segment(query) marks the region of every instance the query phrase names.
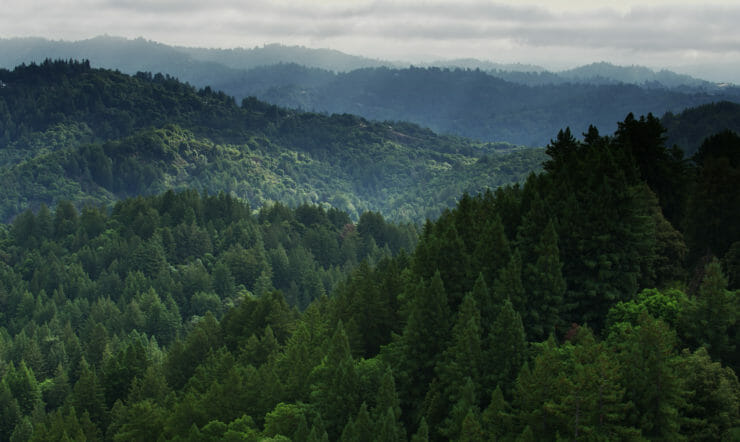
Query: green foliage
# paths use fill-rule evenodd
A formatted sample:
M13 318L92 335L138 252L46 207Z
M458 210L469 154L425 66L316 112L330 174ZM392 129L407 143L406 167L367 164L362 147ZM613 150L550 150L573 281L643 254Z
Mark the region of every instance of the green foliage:
M72 64L64 75L100 79L147 83L155 103L178 91L180 126L140 130L134 117L125 132L114 118L106 126L90 111L69 112L85 123L64 122L52 130L39 115L27 139L43 129L61 140L42 155L9 153L4 168L25 178L53 171L80 178L107 202L133 193L158 194L121 200L108 210L74 198L50 207L26 200L36 211L15 204L13 224L0 227L0 439L65 440L407 440L522 440L715 439L733 437L738 421L739 388L736 380L737 295L722 271L734 278L735 255L730 226L714 239L726 253L689 282L682 228L697 224L696 217L680 223L684 164L663 146L662 130L654 118L627 118L614 137L602 137L594 127L578 142L566 129L551 143L545 173L529 175L525 183L470 196L454 186L440 194L414 159L452 176L496 166L489 160L469 164L467 158L485 154L460 140L437 137L413 126L377 124L346 115L330 117L286 111L249 100L240 109L210 91L196 93L171 79L140 76L133 79ZM387 177L393 186L418 180L435 202L404 206L403 216L419 219L419 206L432 217L462 194L456 207L425 223L417 246L417 225L390 223L358 198L329 191L332 179L342 180L342 189L372 189L389 206L403 199L382 186ZM300 179L328 185L308 199L295 192L284 204L268 202L263 185L274 186L274 197ZM733 137L728 145L713 140L698 158L704 167L716 160L733 165ZM198 176L201 189L233 184L229 192L174 191ZM62 62L29 69L43 86ZM687 234L694 255L710 240ZM346 204L349 213L307 202ZM100 144L72 145L88 135ZM731 168L716 169L723 180L732 175Z
M454 204L457 196L465 191L476 192L521 180L543 160L541 149L523 149L500 152L492 145L443 136L407 123L374 123L347 114L328 116L282 109L254 100L245 100L240 108L232 98L208 88L199 91L168 76L141 74L132 77L118 72L91 68L87 62L48 61L40 65L21 66L12 71L0 70L0 80L9 85L0 93L0 120L3 124L0 146L11 148L0 157L0 181L5 189L0 204L0 219L9 220L26 209L73 200L78 207L110 205L121 198L155 194L171 189L195 188L234 195L256 207L279 201L296 207L303 203L333 205L356 220L371 209L395 220L415 221L434 216ZM359 233L373 237L379 247L387 245L396 253L400 244L409 249L413 245L373 222L366 213ZM336 241L316 242L327 250L315 254L319 262L333 258L332 246Z

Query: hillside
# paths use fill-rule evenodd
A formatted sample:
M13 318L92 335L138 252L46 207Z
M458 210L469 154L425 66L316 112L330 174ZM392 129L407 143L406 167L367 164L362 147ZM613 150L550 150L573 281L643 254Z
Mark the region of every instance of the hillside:
M0 203L0 217L7 220L28 207L37 208L42 202L50 206L66 198L78 204L109 204L122 197L158 193L166 189L194 188L213 193L224 191L244 199L256 208L271 200L296 205L305 202L331 205L347 211L355 218L367 210L379 211L391 219L421 221L452 205L463 191L475 192L524 179L529 172L539 168L544 155L542 150L517 149L505 144L474 143L460 138L439 135L407 123L375 123L350 115L324 115L288 110L250 99L238 106L232 97L207 89L198 90L167 76L143 74L132 76L113 71L91 68L88 63L50 62L0 71L0 180L6 190Z

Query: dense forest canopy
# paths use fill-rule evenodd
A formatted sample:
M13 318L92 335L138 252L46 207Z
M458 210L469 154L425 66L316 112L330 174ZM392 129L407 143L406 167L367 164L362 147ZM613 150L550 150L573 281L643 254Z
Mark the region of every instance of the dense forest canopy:
M192 191L121 200L110 212L89 207L79 212L69 202L25 212L0 232L2 313L0 327L0 438L12 440L463 440L508 439L551 440L558 438L708 440L736 437L739 431L738 324L737 204L728 202L736 187L716 187L721 183L737 185L739 136L729 132L707 139L692 167L664 146L658 119L628 117L613 136L604 137L593 127L581 141L562 130L549 146L544 172L531 175L526 182L473 196L463 195L456 207L417 231L414 226L388 224L378 213L366 212L355 224L345 212L305 204L293 210L278 203L253 214L249 206L225 194L209 196ZM710 236L700 234L707 207L711 208L715 225Z
M207 166L226 154L263 163L282 157L288 144L298 161L338 157L341 165L370 145L346 140L370 138L383 151L400 163L415 155L438 168L453 155L477 157L475 166L488 173L502 166L495 148L438 136L412 125L374 123L349 115L327 116L292 112L249 99L239 107L225 95L191 88L167 77L128 76L64 62L1 71L4 132L4 184L39 182L39 189L65 182L79 191L99 186L110 199L59 202L17 205L11 222L0 225L0 441L110 440L250 441L605 440L733 440L740 437L740 391L738 354L740 301L740 136L730 130L708 134L690 159L669 142L658 117L627 115L608 136L592 126L580 137L565 128L554 134L541 167L521 182L494 187L488 180L480 191L455 194L455 204L423 224L389 222L379 211L349 211L317 204L268 203L255 207L233 193L187 189L186 176L200 177L197 168L224 171L224 180L240 168ZM464 180L470 168L450 165L450 174ZM262 175L244 188L253 189L268 179ZM103 110L121 120L98 118Z

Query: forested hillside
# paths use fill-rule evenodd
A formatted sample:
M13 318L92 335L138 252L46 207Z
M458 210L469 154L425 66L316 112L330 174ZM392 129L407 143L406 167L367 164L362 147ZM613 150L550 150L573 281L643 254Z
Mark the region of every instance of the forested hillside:
M507 144L475 143L455 137L440 136L412 124L395 122L372 122L350 115L325 115L288 110L251 99L243 100L239 107L231 97L208 88L197 90L170 77L140 73L135 76L90 67L86 62L48 61L40 65L21 66L12 71L0 70L0 182L4 189L0 202L0 218L6 221L29 207L36 209L43 203L52 207L62 200L74 201L79 210L83 205L108 205L121 198L194 188L211 193L223 191L248 201L255 208L274 200L294 207L304 202L327 204L348 212L355 220L366 210L378 211L395 220L421 220L435 217L444 209L452 206L462 192L477 192L524 179L531 170L538 169L544 157L544 150L519 149Z
M355 223L346 212L306 204L293 209L277 203L254 212L247 204L224 193L210 196L191 191L125 199L108 211L90 207L78 211L69 201L23 213L0 231L0 439L43 441L72 440L302 441L551 440L733 440L740 437L740 384L737 379L740 300L739 168L740 136L729 131L707 138L689 163L679 150L666 147L664 130L657 118L627 116L612 136L602 136L593 125L581 139L562 129L548 146L543 172L531 174L526 182L459 198L457 205L417 231L413 225L388 224L379 213L363 213Z

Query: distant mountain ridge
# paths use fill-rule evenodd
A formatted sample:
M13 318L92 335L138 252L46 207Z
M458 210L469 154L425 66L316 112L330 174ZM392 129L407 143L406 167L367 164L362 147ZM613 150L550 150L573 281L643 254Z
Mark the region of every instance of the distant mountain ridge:
M344 54L338 51L271 45L249 49L211 49L174 47L142 39L129 39L105 36L77 42L50 41L41 39L0 39L0 66L12 67L18 64L47 59L89 59L92 65L134 74L139 71L165 73L199 88L208 87L236 98L237 102L251 96L280 106L317 112L354 114L377 121L408 121L428 127L439 133L459 135L484 141L504 141L519 145L544 146L558 130L567 126L577 133L583 132L592 124L610 132L629 112L660 115L719 101L740 102L740 88L720 85L663 70L658 72L639 66L622 67L603 62L560 72L550 72L533 65L501 64L468 59L438 62L448 67L421 66L401 67L392 63Z

